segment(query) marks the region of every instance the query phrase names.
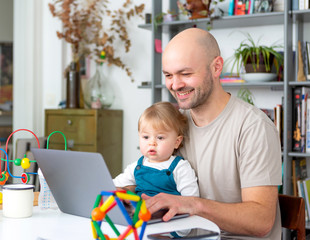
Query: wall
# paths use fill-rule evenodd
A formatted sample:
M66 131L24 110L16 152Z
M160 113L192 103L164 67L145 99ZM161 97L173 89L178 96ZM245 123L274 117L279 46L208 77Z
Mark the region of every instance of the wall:
M52 16L48 8L48 4L51 0L14 0L14 38L16 51L14 53L15 64L14 73L15 77L14 96L15 101L13 127L15 129L25 128L30 129L35 132L38 136L43 136L44 132L44 110L48 108L57 108L59 102L65 98L65 82L63 76L63 70L70 61L70 47L56 37L56 30L61 28L60 21ZM151 66L150 59L151 50L149 44L151 40L151 33L142 29L137 28L137 24L144 23L144 20L138 18L129 25L129 34L132 41L132 46L130 52L123 58L127 64L131 67L135 80L134 84L130 81L125 72L113 66L108 73L109 78L115 91L116 99L111 108L124 110L123 157L124 166L138 159L140 153L137 148L138 144L137 125L138 119L143 110L151 104L150 90L146 89L137 89L142 81L150 81ZM31 137L28 133L20 132L17 137ZM146 2L146 11L151 12L150 3ZM113 9L118 4L117 1L110 1ZM145 1L140 0L134 0L135 4L140 4ZM92 67L90 72L94 73L94 67Z
M14 92L14 129L21 128L30 128L41 137L44 132L44 108L57 108L58 103L65 98L65 82L63 76L63 70L70 60L70 48L56 37L56 30L61 28L60 20L52 17L48 9L48 3L52 0L14 0L14 41L15 45L14 66L15 81ZM129 34L132 41L131 51L123 58L133 71L135 82L131 83L125 72L115 67L110 68L108 74L117 98L111 108L124 110L123 155L123 162L124 166L138 159L140 153L138 149L137 121L143 110L151 104L151 92L147 89L139 89L138 87L142 81L150 81L151 77L151 32L137 27L138 24L144 23L144 20L138 18L129 25ZM237 29L213 30L211 31L218 40L224 59L230 57L242 38L238 32L230 34ZM249 31L255 39L262 35L262 43L272 43L277 40L283 40L283 26L269 26L267 27L245 28L240 30ZM281 103L282 91L272 91L268 88L261 88L253 91L255 95L255 102L258 107L272 108L276 103ZM145 12L151 12L151 1L134 0L135 4L145 3ZM110 1L113 7L117 7L118 1ZM236 89L228 89L231 93L236 94ZM266 99L266 91L273 94ZM90 71L94 74L94 66Z

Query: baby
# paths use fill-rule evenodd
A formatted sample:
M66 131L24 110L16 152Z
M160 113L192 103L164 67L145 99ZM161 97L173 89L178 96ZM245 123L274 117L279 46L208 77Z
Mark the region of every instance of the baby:
M183 138L188 126L186 117L181 114L173 104L166 102L159 102L146 109L140 117L138 124L139 140L140 150L143 156L137 161L127 166L125 170L113 180L116 187L120 187L136 186L135 189L136 194L140 195L144 193L150 196L153 196L161 192L177 195L188 196L199 196L199 192L197 178L194 171L187 160L182 159L182 157L174 155L176 151L182 144Z

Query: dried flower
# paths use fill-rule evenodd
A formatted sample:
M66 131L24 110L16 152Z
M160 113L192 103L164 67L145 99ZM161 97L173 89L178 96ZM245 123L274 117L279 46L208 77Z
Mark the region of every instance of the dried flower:
M105 51L107 64L117 66L125 70L128 76L133 80L131 71L128 66L124 64L120 57L115 56L115 48L114 44L122 42L125 52L129 52L131 45L126 26L131 17L138 16L143 18L144 3L139 6L134 6L131 0L126 0L118 10L111 11L110 9L108 0L89 0L85 1L77 0L54 0L53 4L49 3L49 8L53 16L58 18L62 21L63 27L62 32L58 31L56 33L59 39L63 39L72 45L72 55L73 61L78 62L82 58L89 56L96 60L100 59L100 55L101 51ZM103 22L103 17L108 17L110 21L109 27L104 27Z

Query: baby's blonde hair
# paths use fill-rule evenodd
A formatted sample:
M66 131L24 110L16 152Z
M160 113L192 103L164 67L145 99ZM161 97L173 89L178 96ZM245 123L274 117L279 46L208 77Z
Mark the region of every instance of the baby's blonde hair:
M150 126L157 130L162 130L169 131L174 130L178 136L185 136L188 126L187 117L182 114L172 103L168 102L157 102L145 110L140 117L138 123L138 131L140 132L142 128L146 126Z

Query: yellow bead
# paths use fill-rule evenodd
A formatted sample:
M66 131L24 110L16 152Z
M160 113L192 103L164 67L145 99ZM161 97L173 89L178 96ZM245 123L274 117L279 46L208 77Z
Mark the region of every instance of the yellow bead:
M28 169L30 166L30 162L29 158L23 158L21 162L21 165L23 169Z

